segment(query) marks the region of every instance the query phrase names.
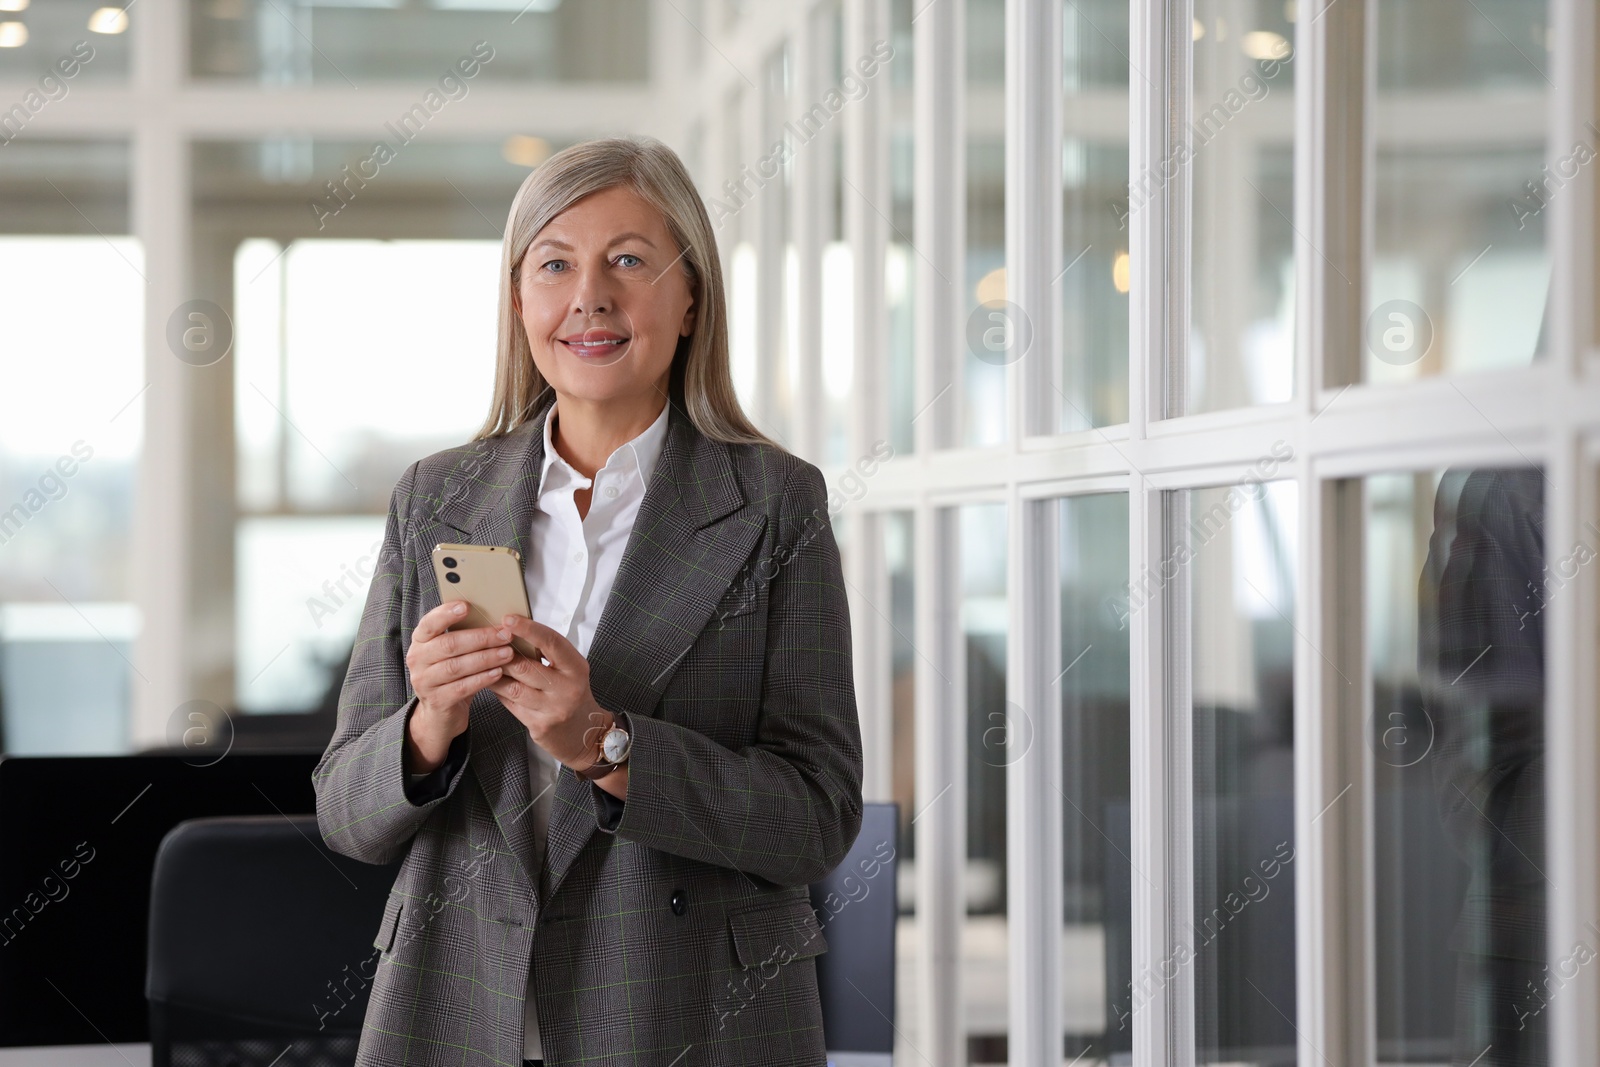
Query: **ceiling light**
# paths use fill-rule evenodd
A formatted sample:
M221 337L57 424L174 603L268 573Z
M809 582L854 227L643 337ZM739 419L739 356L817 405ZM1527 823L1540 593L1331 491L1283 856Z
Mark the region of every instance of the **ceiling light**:
M26 25L17 21L0 22L0 48L13 48L20 47L28 41L28 33Z
M9 12L20 12L26 10L29 5L29 0L0 0L0 11Z
M1286 38L1279 34L1271 31L1252 31L1243 36L1240 43L1242 51L1251 59L1265 61L1286 59L1292 50Z
M975 294L978 304L986 306L997 306L1006 302L1006 268L1000 267L989 272L978 281Z
M96 10L90 17L88 23L88 28L93 32L104 34L119 34L125 31L128 25L128 18L125 9L116 7L103 7Z
M515 165L531 168L539 166L550 154L550 144L543 138L526 135L512 135L505 140L502 146L502 156L506 161Z

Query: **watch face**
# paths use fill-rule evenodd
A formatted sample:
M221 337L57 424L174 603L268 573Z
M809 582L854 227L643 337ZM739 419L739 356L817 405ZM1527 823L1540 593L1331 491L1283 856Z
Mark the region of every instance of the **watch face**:
M602 746L602 751L606 760L613 763L619 762L626 756L629 746L630 738L627 732L619 728L613 728L607 732L603 739Z

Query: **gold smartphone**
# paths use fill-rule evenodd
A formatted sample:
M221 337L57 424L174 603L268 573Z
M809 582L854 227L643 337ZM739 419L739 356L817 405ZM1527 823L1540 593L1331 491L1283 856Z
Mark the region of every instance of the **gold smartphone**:
M498 628L506 614L531 617L520 554L510 547L457 544L438 544L433 551L432 558L442 603L463 599L470 607L464 619L452 626L452 630L485 627ZM536 661L543 660L539 650L514 634L511 644L516 651Z

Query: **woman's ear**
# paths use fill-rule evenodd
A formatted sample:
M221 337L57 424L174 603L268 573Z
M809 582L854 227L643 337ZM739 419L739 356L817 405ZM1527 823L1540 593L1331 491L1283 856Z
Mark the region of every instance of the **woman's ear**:
M696 303L692 298L689 305L686 309L683 321L680 330L680 336L690 336L693 332L695 326L696 316Z

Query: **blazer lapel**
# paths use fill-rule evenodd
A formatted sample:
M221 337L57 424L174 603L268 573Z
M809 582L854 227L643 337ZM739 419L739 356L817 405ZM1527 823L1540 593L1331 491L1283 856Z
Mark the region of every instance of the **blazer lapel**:
M726 444L704 437L676 402L672 403L663 449L634 522L615 580L588 650L591 689L600 707L637 716L654 716L673 672L710 620L718 604L761 540L766 524L765 516L747 509ZM591 783L581 781L565 767L558 777L547 842L544 900L552 900L575 859L598 828Z

